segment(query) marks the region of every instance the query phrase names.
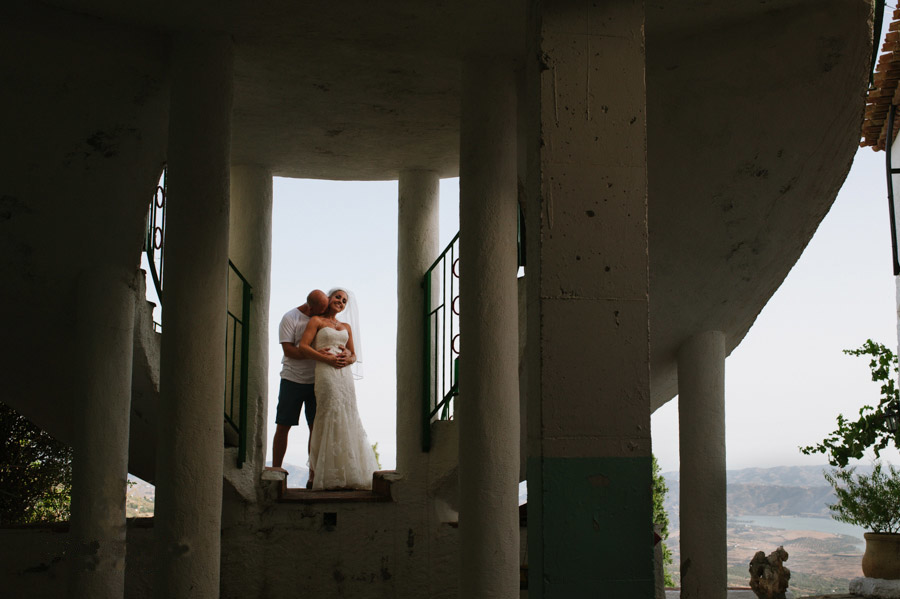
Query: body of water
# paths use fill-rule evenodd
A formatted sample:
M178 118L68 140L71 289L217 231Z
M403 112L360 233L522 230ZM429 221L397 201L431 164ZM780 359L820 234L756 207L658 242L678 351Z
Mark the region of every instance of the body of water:
M831 518L798 517L794 516L768 516L742 515L728 519L733 523L744 523L764 527L788 530L805 530L847 535L859 539L861 548L864 544L864 534L866 530L861 527L837 521Z

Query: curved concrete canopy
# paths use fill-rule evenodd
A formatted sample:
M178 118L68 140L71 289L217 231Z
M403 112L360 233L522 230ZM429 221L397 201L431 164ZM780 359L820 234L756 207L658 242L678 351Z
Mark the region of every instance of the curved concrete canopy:
M871 48L871 5L866 1L831 2L738 3L694 2L699 6L716 6L721 18L704 20L703 27L678 28L669 3L652 3L647 10L648 157L651 302L652 403L654 410L677 394L676 351L691 335L708 330L725 331L729 354L738 344L799 257L834 200L852 162L860 135ZM735 14L721 14L736 4Z
M729 352L737 345L793 265L833 201L849 167L859 137L871 44L870 3L866 0L784 1L779 3L657 0L647 3L646 18L652 377L652 405L658 408L677 392L675 353L690 335L707 330L725 331ZM161 32L202 29L230 32L235 40L234 162L264 164L281 176L350 180L395 179L402 168L431 168L444 177L458 173L459 65L462 54L490 43L494 52L521 57L526 3L465 1L422 4L413 0L378 3L357 1L301 3L285 0L259 3L243 0L143 3L123 3L117 0L50 0L44 4L91 17L110 27L121 21L133 28Z

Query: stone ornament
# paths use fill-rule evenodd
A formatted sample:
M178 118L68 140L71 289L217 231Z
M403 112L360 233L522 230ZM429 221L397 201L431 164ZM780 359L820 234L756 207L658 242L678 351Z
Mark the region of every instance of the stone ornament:
M750 563L749 570L751 576L750 587L759 599L785 599L790 577L790 570L782 565L788 560L788 553L780 546L767 557L762 550L756 553Z

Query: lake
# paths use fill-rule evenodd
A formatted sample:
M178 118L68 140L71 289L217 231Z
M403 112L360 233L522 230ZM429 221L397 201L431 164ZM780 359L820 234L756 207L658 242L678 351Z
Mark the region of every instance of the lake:
M757 526L788 530L805 530L823 532L827 533L848 535L859 539L861 548L864 544L863 534L868 531L861 527L837 521L831 518L822 518L787 516L769 516L741 515L729 519L730 522L752 524Z

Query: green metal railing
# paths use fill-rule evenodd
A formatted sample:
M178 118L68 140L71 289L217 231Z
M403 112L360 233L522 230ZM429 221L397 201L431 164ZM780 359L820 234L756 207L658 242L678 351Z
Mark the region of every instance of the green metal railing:
M164 168L149 208L145 238L144 248L148 261L150 273L156 290L157 297L161 305L163 278L166 198L167 192L167 168ZM154 327L158 332L161 328L160 323L154 322Z
M452 398L458 394L459 322L459 233L426 272L423 280L424 298L424 344L423 407L422 411L423 423L422 450L426 452L431 448L431 422L436 419L447 420L453 417Z
M459 369L459 232L426 272L423 279L423 308L424 325L423 352L424 358L422 416L422 451L429 452L431 445L431 421L452 419L454 411L453 398L458 395L460 374ZM517 254L519 267L525 267L526 235L524 213L519 206L517 222Z
M247 445L247 424L250 318L250 304L252 300L252 286L229 259L229 271L226 328L226 384L224 397L225 421L238 436L238 452L237 465L240 469L246 459Z

